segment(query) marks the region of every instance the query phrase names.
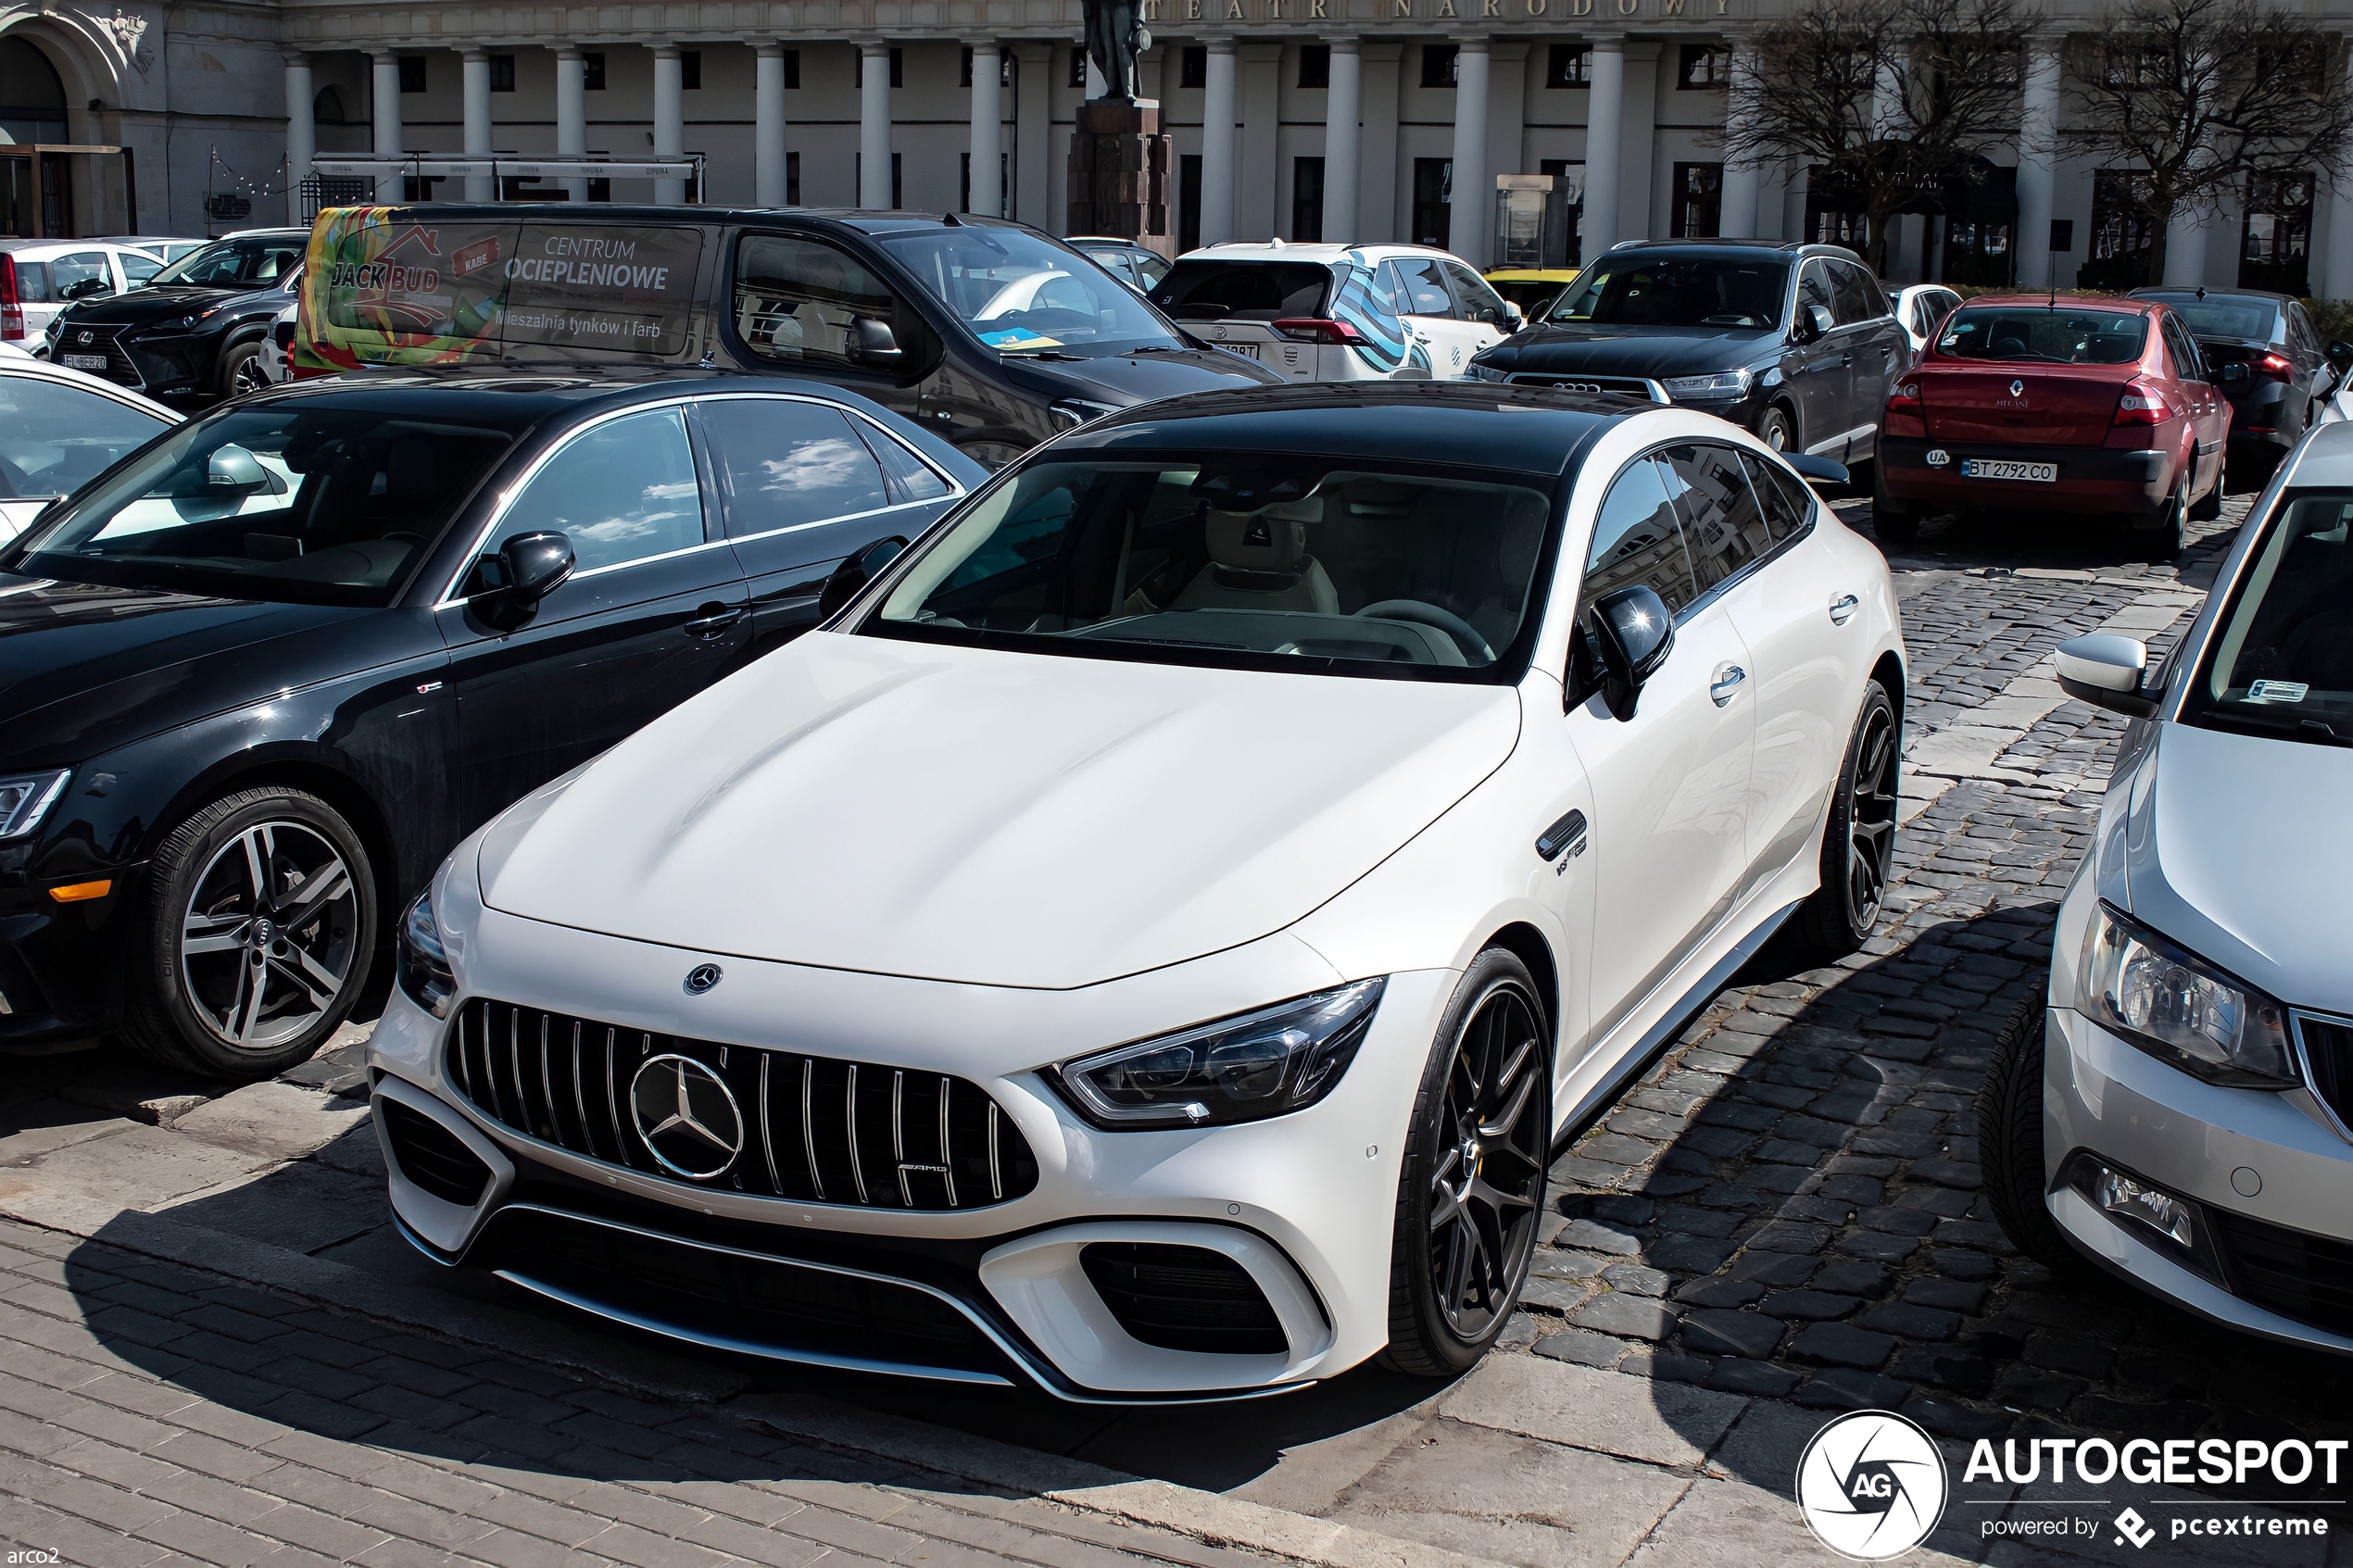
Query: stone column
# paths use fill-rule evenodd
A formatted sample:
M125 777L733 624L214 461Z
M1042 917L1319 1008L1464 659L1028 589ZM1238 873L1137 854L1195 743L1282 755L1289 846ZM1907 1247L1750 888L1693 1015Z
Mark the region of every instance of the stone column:
M654 46L653 71L653 152L658 160L683 157L683 69L678 47L666 44ZM673 178L654 181L654 201L660 205L678 205L684 201L686 181Z
M487 51L476 48L462 51L462 147L466 157L489 157L492 151L490 62ZM465 199L472 203L497 200L497 183L494 176L469 174L464 181Z
M783 44L771 41L756 44L754 155L755 158L755 205L763 207L782 207L787 204L787 174L785 51Z
M1234 40L1227 38L1207 41L1202 156L1200 237L1204 247L1234 238L1236 137L1235 127L1236 61Z
M1458 44L1448 247L1475 270L1483 268L1489 246L1489 231L1493 225L1494 199L1487 167L1490 65L1490 40L1480 37L1465 37Z
M970 107L970 188L968 211L984 216L1000 217L1002 155L1001 60L1000 43L990 38L972 44L972 83Z
M586 152L584 51L573 45L558 49L556 66L556 153L562 157L583 157ZM570 202L582 203L587 201L588 186L585 177L566 177L561 182Z
M1624 40L1617 38L1591 39L1584 194L1580 230L1580 259L1589 264L1617 242L1623 137L1625 53Z
M1327 241L1345 245L1358 244L1359 124L1361 95L1361 61L1357 39L1349 37L1329 40L1330 64L1326 119L1323 233Z
M1019 221L1044 229L1060 220L1051 210L1051 173L1050 166L1051 133L1052 45L1033 41L1013 44L1015 107L1014 216Z
M2048 288L2054 281L2050 245L2062 39L2037 35L2027 41L2022 80L2022 110L2016 183L2019 232L2014 236L2015 279L2020 288Z
M892 206L889 47L886 41L872 39L860 41L861 119L858 206L871 210L888 210Z
M1363 82L1361 120L1358 231L1349 238L1359 244L1392 243L1403 234L1399 214L1400 155L1401 64L1404 44L1391 40L1365 39L1360 45Z
M1236 145L1250 152L1249 157L1236 153L1234 216L1230 237L1242 241L1258 241L1286 233L1289 214L1278 194L1288 187L1290 169L1279 166L1282 45L1255 40L1236 40Z
M371 94L372 150L375 157L396 158L403 155L398 59L388 50L371 52ZM403 175L397 171L378 173L376 197L380 204L398 204L403 198Z
M1727 146L1722 169L1718 233L1725 238L1754 238L1758 237L1758 215L1762 170L1758 164L1740 161L1732 148ZM1728 132L1740 125L1759 89L1755 75L1755 50L1746 39L1735 39L1729 42L1731 55L1726 109Z
M301 182L310 172L310 163L316 154L315 105L311 69L307 52L290 51L283 54L285 95L287 114L287 175L286 180L287 222L297 226L307 222L300 189Z

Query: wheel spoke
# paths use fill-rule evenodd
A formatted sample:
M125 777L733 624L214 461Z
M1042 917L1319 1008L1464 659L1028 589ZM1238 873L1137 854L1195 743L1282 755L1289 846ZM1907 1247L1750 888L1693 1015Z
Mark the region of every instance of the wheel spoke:
M247 964L240 966L244 976L241 992L243 1004L233 1024L233 1034L240 1044L250 1043L267 992L266 967Z
M1521 1081L1509 1106L1499 1114L1479 1123L1478 1135L1483 1143L1506 1136L1516 1125L1525 1112L1537 1086L1535 1074L1530 1073Z
M241 837L253 899L253 909L257 913L271 908L271 887L268 863L272 851L265 836L268 828L262 826L247 830Z
M351 886L347 872L340 858L331 860L287 897L289 909L280 922L288 931L297 931L308 925L325 905L345 894Z
M294 948L293 955L306 960L305 964L298 966L283 959L273 957L269 961L268 967L302 991L308 997L313 1010L322 1012L333 1003L338 982L327 975L323 986L315 981L311 972L316 967L299 948Z
M243 934L248 918L240 914L215 915L192 913L183 923L182 949L184 954L195 955L239 949L243 945Z
M1440 1287L1441 1304L1450 1311L1459 1311L1464 1300L1471 1261L1471 1253L1477 1243L1473 1226L1466 1223L1454 1224L1448 1233L1447 1250L1442 1268Z

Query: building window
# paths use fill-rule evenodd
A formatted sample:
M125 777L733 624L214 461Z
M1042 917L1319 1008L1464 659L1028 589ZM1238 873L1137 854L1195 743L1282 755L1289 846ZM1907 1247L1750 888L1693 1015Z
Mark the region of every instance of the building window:
M1325 159L1320 157L1302 157L1294 158L1291 239L1296 243L1320 243L1323 238L1323 219Z
M404 94L427 92L426 61L423 56L397 56L399 90Z
M1192 45L1181 48L1179 89L1201 89L1205 88L1207 50L1205 46Z
M2100 170L2095 173L2090 256L2078 276L2078 287L2133 287L2145 283L2149 255L2158 229L2139 198L2145 194L2146 175L2131 170Z
M1808 172L1804 235L1807 243L1838 245L1863 254L1868 243L1868 216L1862 194L1841 186L1828 172L1818 167Z
M584 91L602 91L606 89L606 55L601 52L585 52L582 56L584 85Z
M997 210L1000 215L1009 215L1012 209L1010 154L1000 154L999 175L999 205ZM961 155L960 200L959 210L968 212L972 210L971 154L967 152Z
M1549 46L1544 85L1548 88L1583 88L1590 83L1591 49L1589 45L1573 44L1554 44Z
M2242 232L2237 286L2302 295L2309 294L2309 255L2313 210L2313 185L2309 174L2256 175L2249 180Z
M1453 88L1457 82L1458 46L1453 44L1426 44L1421 46L1420 85L1425 88Z
M1567 241L1564 263L1573 266L1579 262L1581 239L1580 231L1584 165L1581 160L1555 159L1541 159L1539 173L1562 181L1567 220Z
M1711 89L1728 86L1730 74L1731 52L1729 46L1714 44L1686 44L1681 46L1678 82L1680 89Z
M973 73L974 53L971 47L965 46L962 51L960 72L960 86L969 87L974 84ZM1012 74L1013 56L1008 51L1000 51L999 57L1000 86L1005 88L1013 87Z
M788 206L801 206L800 182L800 154L797 151L787 151L786 156L786 201Z
M1082 48L1074 47L1070 52L1070 67L1067 85L1076 89L1083 89L1087 86L1088 58L1086 51Z
M800 86L800 55L798 49L788 48L782 52L785 83L786 90L798 90Z
M1328 44L1307 44L1302 46L1300 54L1298 85L1302 90L1326 90L1329 88L1331 50Z
M1418 157L1414 160L1411 243L1447 249L1450 236L1452 159Z
M599 177L587 180L587 200L592 203L610 203L611 199L610 183L610 178Z
M1721 162L1673 164L1672 169L1673 204L1670 215L1670 238L1712 238L1719 234L1722 169Z
M682 90L698 90L702 87L701 73L701 56L699 50L682 50L679 54Z
M896 88L903 86L903 65L902 49L894 46L888 50L888 86ZM855 69L854 85L862 87L866 56L862 50L857 57L858 63Z
M1183 252L1196 249L1201 245L1202 157L1198 155L1180 155L1178 176L1178 249ZM1189 56L1195 51L1187 49Z
M515 56L510 54L492 54L488 58L491 91L509 93L516 91L515 69Z

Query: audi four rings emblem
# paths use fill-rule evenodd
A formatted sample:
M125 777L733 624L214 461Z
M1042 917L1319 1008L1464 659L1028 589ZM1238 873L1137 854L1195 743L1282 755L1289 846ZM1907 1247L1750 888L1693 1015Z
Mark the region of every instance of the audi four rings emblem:
M701 1182L715 1178L729 1169L742 1150L746 1131L739 1105L725 1082L710 1066L687 1057L669 1054L649 1058L637 1069L629 1087L632 1115L639 1137L659 1163L673 1173Z
M701 995L712 989L724 976L720 966L707 963L693 968L685 979L684 987L688 995Z
M2013 398L2022 397L2026 388L2022 379L2014 379L2009 385L2009 393Z

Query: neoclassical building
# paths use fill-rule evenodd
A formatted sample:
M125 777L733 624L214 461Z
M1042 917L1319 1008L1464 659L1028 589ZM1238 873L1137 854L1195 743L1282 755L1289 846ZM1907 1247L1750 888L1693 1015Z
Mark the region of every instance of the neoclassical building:
M591 5L274 0L0 2L0 232L200 233L304 216L311 159L397 155L698 160L700 198L711 203L846 205L999 212L1059 232L1065 207L1064 154L1087 84L1078 0L624 0ZM1740 56L1745 28L1787 0L1152 0L1144 82L1156 89L1175 142L1182 243L1262 238L1433 241L1483 264L1491 245L1495 175L1562 176L1583 252L1641 236L1843 237L1856 224L1798 169L1728 169L1717 138L1734 82L1758 92ZM2107 282L2151 236L2119 197L2125 174L2067 154L2059 59L2067 33L2096 30L2096 5L2057 0L2020 73L2020 133L1960 213L1899 220L1891 276L2062 286ZM2217 217L2178 223L2167 248L2172 279L2353 297L2353 208L2314 170L2268 182ZM309 189L308 201L420 196L631 201L695 199L696 182L434 174L428 169L361 184L347 177ZM2353 0L2310 0L2309 7L2353 20Z

